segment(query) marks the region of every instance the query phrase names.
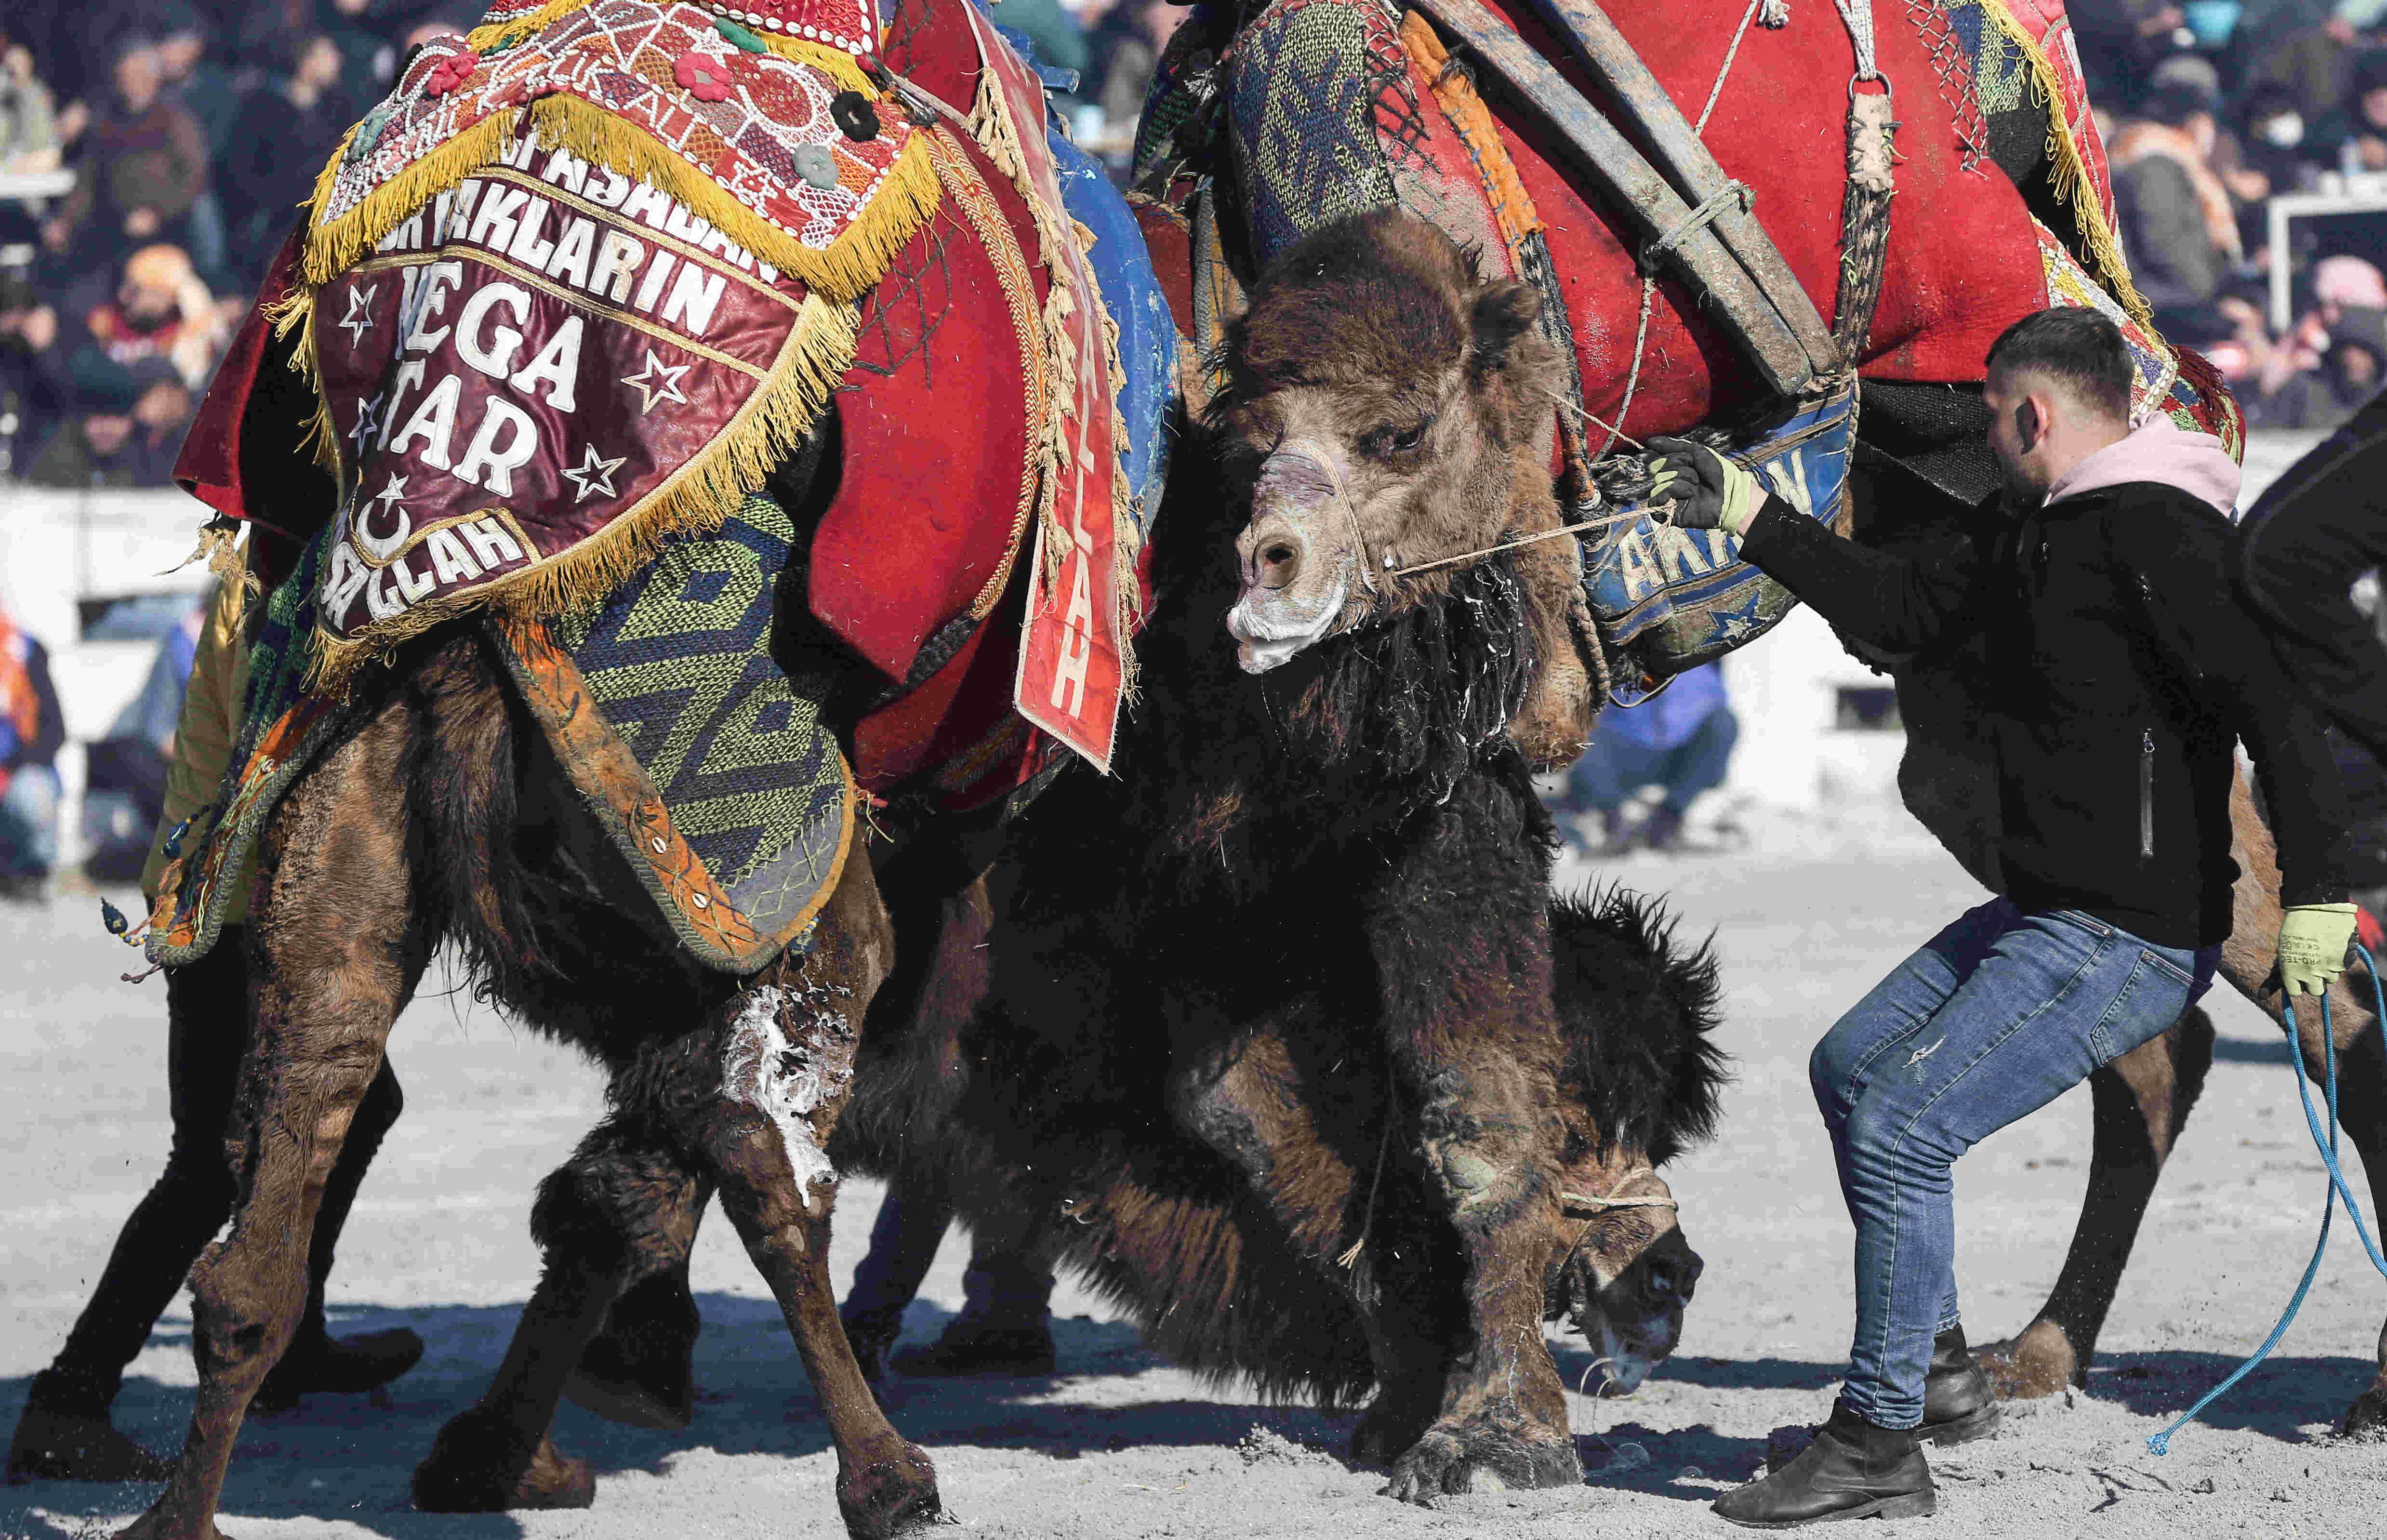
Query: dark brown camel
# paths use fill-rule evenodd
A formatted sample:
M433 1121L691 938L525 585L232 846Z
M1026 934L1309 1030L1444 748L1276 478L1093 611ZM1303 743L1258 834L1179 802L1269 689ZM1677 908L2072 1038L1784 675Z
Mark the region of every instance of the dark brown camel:
M1444 1350L1430 1337L1377 1332L1354 1303L1367 1250L1415 1243L1449 1252L1415 1160L1392 1149L1393 1064L1379 1035L1296 1000L1237 1041L1231 1056L1265 1115L1253 1130L1267 1168L1258 1180L1172 1115L1170 1060L1122 1052L1098 1036L1109 1018L994 998L991 950L1013 940L987 901L973 895L955 913L941 946L937 985L912 1023L865 1032L852 1103L830 1149L840 1163L891 1178L903 1194L921 1273L957 1211L986 1245L1082 1269L1143 1323L1149 1342L1186 1366L1332 1407L1355 1404L1374 1386L1439 1381ZM1685 1242L1660 1168L1709 1130L1720 1085L1719 1059L1708 1040L1718 990L1711 958L1677 950L1649 904L1617 892L1596 902L1559 901L1550 913L1557 1006L1567 1064L1551 1123L1565 1193L1560 1234L1547 1238L1542 1314L1579 1331L1614 1383L1629 1391L1674 1347L1701 1263ZM1461 1303L1456 1278L1410 1306L1452 1322Z

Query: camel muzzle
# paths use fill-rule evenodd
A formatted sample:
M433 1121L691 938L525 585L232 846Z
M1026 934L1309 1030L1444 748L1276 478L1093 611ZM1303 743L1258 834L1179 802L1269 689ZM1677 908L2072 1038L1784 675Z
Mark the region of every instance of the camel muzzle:
M1242 591L1228 617L1229 631L1238 639L1240 665L1250 674L1265 673L1332 633L1350 594L1352 575L1362 558L1356 548L1357 524L1335 471L1308 441L1294 441L1269 455L1254 485L1251 521L1235 541Z

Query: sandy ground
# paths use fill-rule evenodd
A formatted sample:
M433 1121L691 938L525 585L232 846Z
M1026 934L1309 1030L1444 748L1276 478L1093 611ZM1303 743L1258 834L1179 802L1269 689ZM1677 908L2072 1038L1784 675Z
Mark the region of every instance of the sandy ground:
M1671 896L1691 933L1717 928L1729 991L1724 1036L1737 1063L1722 1136L1669 1172L1706 1268L1681 1353L1633 1398L1572 1403L1589 1478L1580 1489L1465 1496L1429 1512L1376 1497L1382 1477L1342 1459L1349 1420L1257 1404L1243 1387L1206 1385L1144 1352L1132 1327L1071 1288L1058 1298L1061 1374L1045 1381L902 1384L888 1398L895 1422L934 1453L952 1511L986 1536L1704 1535L1728 1533L1704 1504L1757 1468L1770 1430L1819 1418L1828 1406L1848 1332L1850 1233L1805 1087L1804 1058L1818 1031L1908 950L1979 894L1955 866L1895 815L1766 828L1739 854L1626 861L1605 874ZM441 1421L477 1394L534 1280L525 1218L532 1187L596 1117L600 1085L587 1066L455 998L419 1003L394 1040L410 1105L361 1195L334 1285L335 1329L410 1324L430 1342L427 1360L382 1400L324 1398L246 1429L224 1504L233 1539L834 1535L833 1455L777 1314L717 1214L704 1229L694 1274L708 1325L697 1353L704 1400L688 1435L634 1432L565 1407L557 1439L600 1467L598 1506L588 1513L451 1519L410 1511L406 1479ZM2216 1010L2225 1038L2209 1089L2156 1201L2086 1393L2014 1408L2002 1436L1939 1458L1940 1515L1901 1528L1957 1537L2116 1534L2356 1536L2387 1531L2387 1443L2341 1444L2328 1430L2366 1380L2387 1292L2342 1226L2313 1299L2279 1354L2159 1460L2141 1442L2261 1341L2308 1255L2324 1180L2303 1126L2276 1031L2234 998ZM166 1141L162 988L116 982L130 955L100 931L93 901L0 914L0 1071L11 1094L0 1142L0 1416L12 1427L29 1379L61 1340L120 1219L158 1167ZM1977 1150L1959 1169L1960 1277L1975 1337L2005 1335L2027 1320L2057 1270L2085 1179L2090 1108L2080 1091ZM119 1421L158 1448L177 1444L194 1382L186 1300L169 1312L129 1378ZM0 1490L0 1535L100 1536L147 1502L146 1490L49 1483ZM960 1301L961 1242L953 1240L906 1326L929 1337ZM848 1277L879 1194L861 1180L848 1184L834 1265ZM1578 1340L1555 1344L1571 1380L1588 1366Z

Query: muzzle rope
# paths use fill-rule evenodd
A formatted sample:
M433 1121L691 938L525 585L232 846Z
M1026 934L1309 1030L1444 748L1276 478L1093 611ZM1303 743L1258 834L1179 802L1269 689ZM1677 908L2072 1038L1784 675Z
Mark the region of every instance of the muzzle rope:
M2306 1084L2306 1074L2291 991L2283 1000L2283 1025L2291 1045L2290 1064L2308 1129L2330 1176L2319 1232L2312 1256L2281 1317L2263 1344L2235 1370L2162 1431L2145 1440L2148 1449L2156 1456L2166 1454L2170 1437L2235 1385L2267 1357L2281 1339L2308 1295L2328 1244L2335 1204L2340 1197L2373 1264L2387 1277L2387 1257L2367 1226L2359 1205L2345 1180L2337 1156L2339 1132L2337 1060L2329 992L2321 995L2321 1035L2323 1041L2325 1103L2329 1116L2326 1133L2315 1111ZM2376 957L2357 942L2355 948L2370 975L2374 995L2374 1026L2387 1033L2387 986L2382 984Z
M1588 1237L1589 1231L1607 1211L1627 1208L1654 1208L1679 1209L1678 1202L1670 1197L1647 1196L1624 1197L1616 1196L1628 1184L1645 1177L1657 1178L1654 1167L1645 1165L1628 1169L1613 1181L1606 1194L1592 1196L1560 1190L1561 1210L1571 1215L1583 1212L1584 1223L1559 1266L1561 1272L1570 1265Z

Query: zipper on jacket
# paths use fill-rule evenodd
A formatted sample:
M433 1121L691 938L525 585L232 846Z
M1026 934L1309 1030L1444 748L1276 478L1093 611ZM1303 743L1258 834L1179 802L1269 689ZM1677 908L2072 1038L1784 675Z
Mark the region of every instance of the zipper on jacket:
M2154 824L2153 801L2154 751L2151 728L2143 729L2139 779L2140 800L2140 857L2143 862L2154 856Z

